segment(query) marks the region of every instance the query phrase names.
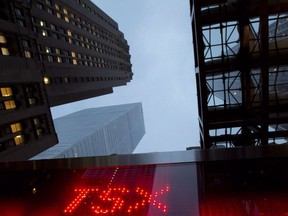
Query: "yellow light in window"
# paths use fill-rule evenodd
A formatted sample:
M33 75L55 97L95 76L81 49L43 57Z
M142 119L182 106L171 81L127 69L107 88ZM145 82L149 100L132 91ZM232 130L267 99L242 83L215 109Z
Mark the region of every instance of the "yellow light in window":
M29 104L31 105L36 104L36 99L34 98L29 98Z
M59 18L61 18L61 14L57 12L56 16Z
M6 39L5 36L1 35L0 36L0 43L6 43Z
M50 81L48 77L44 77L44 82L45 84L49 84L50 82Z
M40 26L44 26L44 22L42 21L40 21Z
M73 64L76 65L77 65L77 60L75 59L73 59Z
M16 105L14 100L10 100L8 101L4 101L5 109L8 109L6 110L11 109L17 108L16 107Z
M62 58L61 57L57 57L57 61L58 63L62 63Z
M72 32L69 30L67 30L67 34L68 36L72 36Z
M65 16L64 20L69 23L69 18Z
M14 138L15 144L18 145L24 142L24 136L23 135L19 135L15 137Z
M2 55L9 55L9 50L6 48L2 47L1 49L2 53Z
M63 13L67 15L68 14L68 10L64 8L63 9Z
M10 125L12 133L14 133L18 131L21 131L22 129L21 123L14 123L16 124L12 124Z
M24 54L26 58L31 58L32 56L31 57L31 52L29 51L24 51Z
M75 52L71 52L71 56L73 57L77 57L76 56Z
M46 30L42 30L42 34L43 36L47 36L48 34Z
M1 88L1 93L2 97L8 97L13 95L12 89L9 87L4 87L6 88Z
M55 4L55 7L58 11L60 8L58 4Z

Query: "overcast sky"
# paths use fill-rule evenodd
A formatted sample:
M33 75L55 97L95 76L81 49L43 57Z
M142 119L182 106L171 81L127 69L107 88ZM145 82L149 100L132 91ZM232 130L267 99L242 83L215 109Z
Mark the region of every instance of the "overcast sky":
M199 135L195 77L191 27L189 8L189 0L91 0L102 10L118 23L120 29L124 34L128 42L130 49L133 76L133 80L125 86L114 88L114 93L107 95L64 105L52 108L53 119L82 109L127 103L142 102L143 108L146 132L140 143L134 153L154 152L184 150L189 146L199 146Z

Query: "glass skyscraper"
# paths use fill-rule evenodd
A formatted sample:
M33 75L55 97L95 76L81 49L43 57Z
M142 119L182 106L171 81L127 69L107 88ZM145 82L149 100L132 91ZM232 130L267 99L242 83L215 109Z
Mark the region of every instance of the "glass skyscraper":
M59 143L54 146L31 158L32 159L42 159L63 158L80 157L95 156L115 154L127 154L132 153L145 133L144 121L141 103L135 103L131 104L127 104L106 107L85 109L59 118L54 121L56 131L58 135Z

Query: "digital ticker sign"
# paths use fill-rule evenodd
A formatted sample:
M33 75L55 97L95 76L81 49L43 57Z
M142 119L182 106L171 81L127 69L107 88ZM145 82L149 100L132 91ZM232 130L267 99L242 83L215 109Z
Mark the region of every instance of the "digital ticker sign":
M33 172L28 175L11 176L10 189L1 194L1 200L0 205L1 215L18 216L27 215L32 216L40 215L44 216L53 215L57 216L100 215L133 215L154 216L185 215L192 215L193 205L198 208L198 204L193 201L197 195L197 189L193 190L190 183L194 181L195 174L194 171L195 165L191 164L189 165L155 165L120 167L97 168L66 170L53 170L34 173Z

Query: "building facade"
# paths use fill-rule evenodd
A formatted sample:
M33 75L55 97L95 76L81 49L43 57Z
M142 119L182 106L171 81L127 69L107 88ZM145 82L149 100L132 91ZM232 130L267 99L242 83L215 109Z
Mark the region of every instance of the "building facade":
M11 0L2 0L0 14L0 86L1 90L0 101L0 130L1 134L0 141L0 160L26 159L57 143L57 139L50 112L50 107L105 94L113 92L112 87L124 85L132 79L131 65L130 61L129 48L122 32L118 30L118 24L89 0Z
M193 33L196 74L198 93L198 98L201 147L205 149L222 147L226 148L244 146L252 146L287 143L288 132L287 127L288 120L287 116L288 100L287 58L288 52L287 22L288 14L287 1L260 1L256 0L250 1L246 0L224 1L204 0L206 1L190 0Z
M145 131L142 107L141 103L135 103L133 104L128 104L82 110L54 120L56 131L58 135L59 143L54 146L31 158L33 160L43 159L62 158L82 157L108 155L115 154L128 154L132 153L144 135Z

